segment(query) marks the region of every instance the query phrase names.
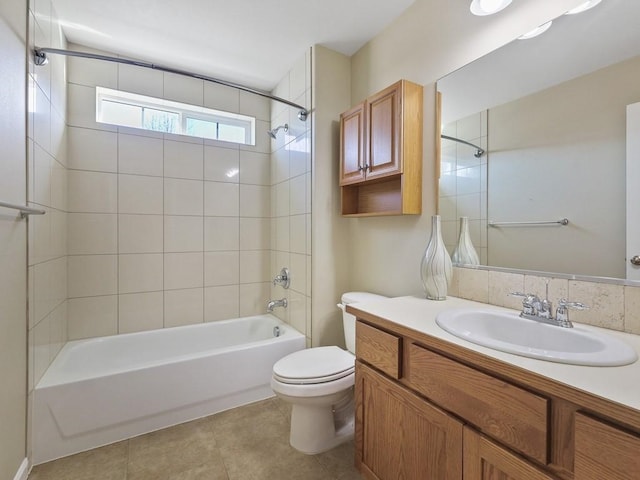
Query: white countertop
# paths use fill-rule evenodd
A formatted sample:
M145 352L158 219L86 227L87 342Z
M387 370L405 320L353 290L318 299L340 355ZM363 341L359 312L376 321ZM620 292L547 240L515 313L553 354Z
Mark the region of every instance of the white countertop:
M432 301L419 297L399 297L377 301L352 304L354 308L416 331L466 348L509 364L531 371L548 378L640 411L640 359L630 365L615 367L600 367L571 365L539 360L498 351L469 342L450 334L438 326L435 321L437 314L447 309L466 308L492 309L513 312L517 311L448 296L446 301ZM640 358L640 335L636 335L575 323L582 328L606 334L620 339L634 348Z

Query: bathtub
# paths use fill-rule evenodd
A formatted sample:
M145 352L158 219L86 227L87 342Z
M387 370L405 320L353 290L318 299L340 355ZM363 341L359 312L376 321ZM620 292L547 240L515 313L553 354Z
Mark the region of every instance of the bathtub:
M270 384L273 364L287 354L305 348L305 336L270 314L216 322L68 342L62 349L37 385L33 394L32 439L32 460L37 464L208 415L248 403L273 396ZM276 326L280 336L274 336Z

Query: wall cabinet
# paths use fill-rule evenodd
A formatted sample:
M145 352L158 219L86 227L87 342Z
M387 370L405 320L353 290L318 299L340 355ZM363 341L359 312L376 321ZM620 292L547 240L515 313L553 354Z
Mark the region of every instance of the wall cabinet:
M422 194L422 180L423 90L421 86L402 80L369 98L342 114L340 121L340 183L342 194L342 215L353 216L421 214Z
M521 480L640 480L640 414L566 385L559 385L532 372L528 373L466 349L401 327L396 330L392 322L369 315L357 317L356 334L356 464L365 478L376 480L414 479Z

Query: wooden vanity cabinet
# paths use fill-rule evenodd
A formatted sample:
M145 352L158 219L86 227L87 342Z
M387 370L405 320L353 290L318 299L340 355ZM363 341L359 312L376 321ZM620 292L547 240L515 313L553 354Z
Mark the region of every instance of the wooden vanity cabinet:
M402 80L371 96L342 114L340 120L340 183L342 195L342 214L346 216L361 216L415 214L421 213L422 164L423 90L421 86Z
M500 362L459 346L415 332L367 315L358 319L356 326L356 464L365 478L377 480L447 480L453 478L471 480L640 480L640 415L635 411Z

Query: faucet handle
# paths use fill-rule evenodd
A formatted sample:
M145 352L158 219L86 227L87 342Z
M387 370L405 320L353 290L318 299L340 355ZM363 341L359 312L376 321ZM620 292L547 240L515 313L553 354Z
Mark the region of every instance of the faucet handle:
M590 309L587 305L579 302L571 302L565 299L560 299L556 311L556 320L560 326L572 328L573 324L569 321L568 309L582 310Z
M507 295L515 297L522 298L522 302L523 308L522 314L529 315L535 315L540 302L540 301L537 295L529 293L517 292L511 292Z
M569 301L565 299L560 299L558 303L558 308L569 308L577 310L586 310L590 308L590 307L585 304L579 302L575 302Z

